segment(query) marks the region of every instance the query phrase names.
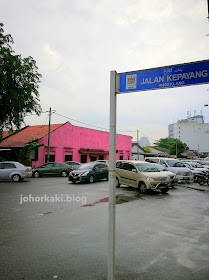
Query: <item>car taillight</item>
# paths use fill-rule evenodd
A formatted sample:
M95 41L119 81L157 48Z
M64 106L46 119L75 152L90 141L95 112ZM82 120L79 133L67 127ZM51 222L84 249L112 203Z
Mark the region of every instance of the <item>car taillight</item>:
M30 169L28 168L24 171L26 172L30 172Z

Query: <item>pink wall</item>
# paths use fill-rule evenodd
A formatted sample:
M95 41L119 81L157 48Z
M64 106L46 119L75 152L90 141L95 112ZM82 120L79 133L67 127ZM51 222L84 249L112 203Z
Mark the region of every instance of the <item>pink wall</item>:
M109 159L109 133L97 130L74 126L68 122L62 126L57 129L50 134L50 155L51 153L55 154L55 162L65 162L65 154L72 154L73 156L72 160L80 162L81 160L81 153L78 151L81 149L89 149L93 151L89 152L83 152L87 155L87 162L91 161L90 160L90 154L95 155L102 154L102 151L98 152L95 150L104 150L104 159ZM132 141L132 137L118 134L116 138L116 145L118 152L116 155L116 159L119 159L120 155L123 155L123 159L128 159L128 154L131 160ZM33 167L37 167L45 163L45 155L47 152L48 139L48 135L39 140L39 142L44 144L44 146L39 148L39 157L37 162L33 162Z

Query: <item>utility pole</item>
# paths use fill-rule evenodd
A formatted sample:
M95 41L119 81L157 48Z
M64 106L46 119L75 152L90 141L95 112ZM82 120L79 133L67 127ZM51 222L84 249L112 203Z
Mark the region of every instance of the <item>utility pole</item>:
M138 141L139 143L138 134L138 128L137 130L137 160L139 160L139 146Z
M49 157L50 143L50 130L51 116L51 108L50 106L49 115L49 120L48 135L48 141L47 156L47 164L49 161Z

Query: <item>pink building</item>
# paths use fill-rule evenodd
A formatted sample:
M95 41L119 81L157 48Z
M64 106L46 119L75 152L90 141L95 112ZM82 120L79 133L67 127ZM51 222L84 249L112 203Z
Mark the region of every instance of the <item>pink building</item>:
M51 125L50 142L50 161L63 162L70 160L81 162L83 163L100 159L109 160L109 133L102 131L86 128L75 126L68 122L67 123ZM5 138L0 144L0 148L9 148L13 149L17 148L21 149L28 141L39 138L39 143L44 143L44 146L40 147L37 152L32 158L32 167L37 167L45 163L47 154L48 140L48 125L43 125L39 126L29 126L16 133ZM116 159L131 159L132 145L132 137L123 135L117 134L116 141Z

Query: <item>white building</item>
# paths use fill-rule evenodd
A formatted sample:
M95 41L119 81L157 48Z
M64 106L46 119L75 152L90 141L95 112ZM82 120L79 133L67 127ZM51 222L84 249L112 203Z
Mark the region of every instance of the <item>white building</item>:
M169 133L169 137L172 138L177 138L188 145L190 150L199 151L197 152L204 153L208 153L209 151L209 123L204 123L204 118L202 114L201 115L197 115L192 117L188 117L187 119L180 120L175 123L168 126Z

